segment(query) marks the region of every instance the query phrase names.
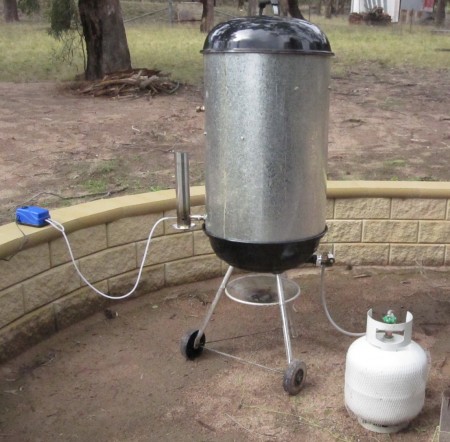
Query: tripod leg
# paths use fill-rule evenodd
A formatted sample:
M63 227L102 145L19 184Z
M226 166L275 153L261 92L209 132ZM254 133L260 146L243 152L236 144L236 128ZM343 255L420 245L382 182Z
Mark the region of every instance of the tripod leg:
M224 291L230 277L235 267L229 266L229 267L218 290L206 316L202 326L199 330L194 343L194 348L197 348L199 346L205 330L219 301Z
M288 364L292 363L292 354L290 337L289 328L289 324L288 315L286 310L286 306L284 292L281 275L277 274L276 276L277 280L277 286L279 301L283 330L285 348Z

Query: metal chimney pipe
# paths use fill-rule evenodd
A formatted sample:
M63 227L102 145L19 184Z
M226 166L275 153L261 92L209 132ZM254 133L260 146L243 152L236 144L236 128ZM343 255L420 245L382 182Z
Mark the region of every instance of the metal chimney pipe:
M177 229L183 230L191 228L190 199L189 172L189 160L187 152L175 152L175 164L176 168L175 172L176 178L176 187L177 209L177 223L173 226Z

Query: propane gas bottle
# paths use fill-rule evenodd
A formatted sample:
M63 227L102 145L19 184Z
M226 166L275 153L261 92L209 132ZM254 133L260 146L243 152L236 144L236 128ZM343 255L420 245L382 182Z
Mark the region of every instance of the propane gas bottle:
M398 431L408 425L411 420L419 414L424 405L425 391L429 365L427 355L420 345L411 340L413 315L408 311L405 323L396 323L396 317L391 310L383 319L383 323L372 319L372 310L368 310L366 335L356 340L349 348L347 353L345 375L345 403L348 411L356 416L360 424L367 429L381 433L390 433Z

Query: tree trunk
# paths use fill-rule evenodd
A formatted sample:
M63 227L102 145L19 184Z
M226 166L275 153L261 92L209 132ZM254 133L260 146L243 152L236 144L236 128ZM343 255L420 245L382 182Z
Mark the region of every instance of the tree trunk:
M299 8L298 0L288 0L288 7L289 13L292 17L297 18L304 19L304 17L301 12Z
M280 16L285 17L287 17L289 10L288 1L286 0L279 0L279 2Z
M337 0L337 12L336 10L337 15L343 15L347 13L347 14L349 13L347 10L347 1L345 0Z
M87 80L101 79L105 74L131 69L131 62L119 0L79 0L79 12L86 44L87 58L87 64L85 74Z
M317 13L320 17L322 13L322 0L319 0L317 4Z
M435 18L436 26L440 27L445 25L445 19L446 13L445 15L446 0L439 0L437 1L436 10L436 14Z
M201 32L207 33L213 28L214 24L214 12L215 0L201 0L203 7L200 28Z
M326 0L325 5L325 17L329 19L332 17L333 7L333 0Z
M208 13L206 17L206 31L209 32L214 26L214 16L215 0L207 0L208 8Z
M248 0L248 6L247 15L250 16L255 16L257 12L257 0Z
M208 4L207 0L200 0L200 1L202 4L202 13L200 25L200 32L204 33L208 32L206 30L206 23L208 12Z
M3 0L4 18L5 22L8 22L19 21L18 12L17 0Z

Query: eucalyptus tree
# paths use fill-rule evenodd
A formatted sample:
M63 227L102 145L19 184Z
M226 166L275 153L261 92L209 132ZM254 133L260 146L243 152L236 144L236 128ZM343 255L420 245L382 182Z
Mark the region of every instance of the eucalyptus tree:
M17 0L3 0L3 14L5 22L12 22L17 21L19 20L18 11L18 7Z
M68 32L81 28L86 53L85 68L85 79L90 80L100 79L106 74L131 69L131 60L123 20L122 11L119 0L78 0L77 4L72 0L52 0L50 12L51 34L58 38L63 39Z
M435 16L435 21L437 26L440 27L445 25L445 19L446 15L445 10L447 2L447 0L438 0L436 5Z
M23 13L28 15L34 13L38 12L40 9L40 5L39 0L3 0L3 13L5 22L19 21L19 16L18 12L19 10Z
M109 73L131 69L131 60L125 30L121 8L119 0L79 0L78 5L79 9L79 13L86 45L87 59L85 74L86 79L90 80L94 79L98 79Z

